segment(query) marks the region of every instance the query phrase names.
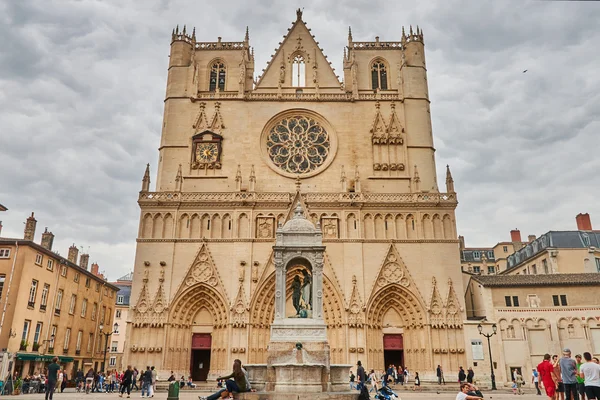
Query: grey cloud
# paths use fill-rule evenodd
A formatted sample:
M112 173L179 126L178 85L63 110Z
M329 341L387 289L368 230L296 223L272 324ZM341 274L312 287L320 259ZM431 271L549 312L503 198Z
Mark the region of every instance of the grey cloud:
M27 213L37 211L39 235L46 225L57 235L55 247L65 255L71 242L91 251L92 257L113 279L131 270L140 213L136 201L145 164L150 161L154 178L159 145L171 30L177 25L196 26L197 40L242 40L247 24L256 54L257 76L295 19L295 8L304 6L304 18L340 76L348 26L352 25L354 40L400 40L401 26L418 25L424 29L434 137L437 148L438 180L443 191L445 164L450 163L459 195L458 226L470 245L488 245L508 238L508 231L518 226L523 232L540 234L550 229L573 229L575 213L590 212L593 220L600 224L599 191L591 181L600 168L599 149L600 79L597 74L600 6L593 2L514 2L430 1L426 2L332 1L285 2L272 0L202 2L174 1L133 1L77 2L31 1L4 2L0 7L0 127L0 202L11 209L2 216L5 236L20 236Z

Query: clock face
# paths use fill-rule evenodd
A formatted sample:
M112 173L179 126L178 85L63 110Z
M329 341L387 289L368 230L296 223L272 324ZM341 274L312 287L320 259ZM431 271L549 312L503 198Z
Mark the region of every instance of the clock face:
M217 144L213 143L199 143L196 148L196 161L202 163L212 163L217 161L218 153L218 148Z

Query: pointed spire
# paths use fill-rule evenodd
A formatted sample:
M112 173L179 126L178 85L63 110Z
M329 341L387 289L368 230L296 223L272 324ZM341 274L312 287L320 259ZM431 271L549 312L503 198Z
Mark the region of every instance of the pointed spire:
M254 165L252 165L249 179L250 185L249 190L250 192L254 192L255 190L255 184L256 180L255 171Z
M183 30L183 32L182 32L185 37L186 33L186 25L184 25Z
M359 171L358 164L355 168L355 177L354 188L356 193L361 192L360 178L359 173Z
M235 181L236 183L236 189L237 191L241 191L242 180L241 171L241 166L242 165L238 164Z
M179 33L179 25L177 24L175 32L178 36Z
M348 47L352 48L353 38L351 28L351 26L349 26L348 37Z
M181 191L182 187L182 180L183 182L182 173L182 164L179 164L179 165L175 180L175 190L177 191Z
M413 28L411 24L409 30L410 36L413 36L414 32L413 34Z
M149 165L148 163L142 180L142 192L147 192L149 191L150 179L150 172Z
M247 25L246 29L244 41L246 45L249 43L249 28Z
M346 192L347 190L347 182L345 170L344 165L342 165L341 170L341 175L340 180L342 187L342 192Z
M420 190L420 179L418 171L417 165L414 165L414 174L413 179L414 187L414 191L419 192Z
M191 38L194 43L196 40L196 35L195 28L194 26Z
M303 12L302 9L298 8L296 11L297 17L296 21L302 21L302 16Z
M447 165L446 176L446 189L447 193L455 193L454 182L449 166L450 165Z

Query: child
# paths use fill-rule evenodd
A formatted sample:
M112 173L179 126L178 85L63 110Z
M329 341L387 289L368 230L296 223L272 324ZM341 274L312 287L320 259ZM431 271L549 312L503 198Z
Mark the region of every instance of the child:
M517 393L517 386L516 382L513 381L512 386L512 390L514 395L518 394Z

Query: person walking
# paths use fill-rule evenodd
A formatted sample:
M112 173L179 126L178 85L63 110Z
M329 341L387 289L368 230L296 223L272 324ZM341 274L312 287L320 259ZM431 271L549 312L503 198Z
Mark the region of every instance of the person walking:
M147 366L145 371L142 376L142 381L141 398L144 398L144 394L146 394L147 398L151 397L152 375L152 371L150 370L150 366Z
M459 369L458 378L458 382L461 383L465 382L466 378L466 375L464 370L462 366L460 366Z
M559 363L561 371L561 376L564 388L565 398L567 400L578 400L577 381L576 377L577 375L577 369L576 362L571 357L571 353L570 349L566 348L563 351L563 357L561 357Z
M517 387L516 390L517 388L516 394L521 395L525 394L524 393L522 389L524 382L523 378L520 372L518 370L516 373L515 379L515 383Z
M582 357L579 353L575 356L576 364L576 372L577 388L578 392L581 397L581 400L586 400L586 395L585 391L584 378L580 376L580 368L582 364Z
M124 392L127 391L127 398L130 398L132 380L133 378L133 371L131 367L131 365L128 365L126 370L123 374L123 378L122 378L119 397L123 397Z
M47 383L45 387L45 400L52 400L58 379L58 374L60 370L60 365L56 362L58 362L58 357L52 357L52 363L48 367Z
M549 399L554 399L556 395L556 390L557 386L556 384L557 378L554 372L554 367L552 363L550 354L546 353L542 362L538 364L537 369L539 376L539 380L541 383L542 389L544 389Z
M583 356L586 362L581 365L580 371L580 375L584 380L585 389L588 400L600 399L600 365L592 361L592 355L588 352L584 352Z
M154 393L156 389L157 373L154 366L152 366L151 369L152 382L151 387L151 397L154 397Z
M134 390L139 391L140 389L137 384L137 380L139 373L139 372L136 367L133 368L132 381L132 386L131 390Z
M56 390L60 391L64 378L64 373L62 369L58 371L58 379L56 383Z
M474 372L470 366L468 369L467 377L467 381L468 383L473 384L474 376Z
M553 355L552 358L552 362L554 369L554 374L556 378L557 392L557 400L560 396L560 400L564 400L564 388L559 360L558 355Z
M376 373L374 369L373 368L370 372L369 376L369 380L371 383L372 388L371 388L370 392L373 391L376 395L378 391L378 378Z
M541 395L541 392L539 386L539 375L538 371L534 368L532 370L532 383L535 387L537 392L537 395Z
M419 390L420 392L421 390L421 384L419 374L418 372L415 372L415 378L413 387L413 391Z
M364 386L365 386L366 382L366 376L364 368L362 365L361 360L357 361L357 377L358 381L357 386L357 390L361 391Z
M438 385L441 385L443 380L443 371L441 365L438 365L436 369L436 374L438 382ZM444 383L445 385L445 380Z

